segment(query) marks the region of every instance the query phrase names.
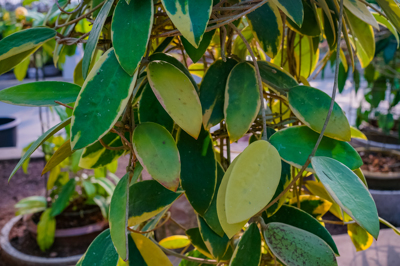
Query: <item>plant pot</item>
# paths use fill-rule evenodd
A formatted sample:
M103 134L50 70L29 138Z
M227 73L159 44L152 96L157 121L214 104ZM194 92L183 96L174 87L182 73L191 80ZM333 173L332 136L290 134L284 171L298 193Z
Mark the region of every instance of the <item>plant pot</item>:
M369 147L375 147L396 150L400 150L400 142L399 135L397 131L391 131L390 133L386 134L382 132L379 128L375 127L372 125L368 125L361 128L361 131L365 134L368 139L369 140L357 139L352 139L352 144L353 142L356 146Z
M10 242L9 238L11 230L16 223L23 217L17 216L12 219L5 225L1 231L0 236L0 244L2 251L4 259L8 262L8 265L21 266L52 266L75 265L80 258L83 254L68 257L58 258L46 258L24 254L13 247Z
M379 216L396 226L400 226L400 172L390 172L386 173L380 172L374 172L363 169L363 173L367 181L368 186L371 194L376 204L378 211ZM364 148L366 147L360 147L355 150L361 153L366 153L373 152L385 154L398 157L398 161L400 164L400 152L395 150L390 150L374 147Z
M0 119L0 147L15 147L17 143L17 127L20 121L16 118L8 117L3 117L1 118Z

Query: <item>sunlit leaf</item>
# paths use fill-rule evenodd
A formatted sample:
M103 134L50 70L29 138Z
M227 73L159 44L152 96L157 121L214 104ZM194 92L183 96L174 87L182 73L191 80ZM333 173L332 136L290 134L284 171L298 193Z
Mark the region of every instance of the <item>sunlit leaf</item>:
M183 248L191 244L191 243L187 236L181 235L172 235L174 236L170 236L163 239L159 242L160 245L168 249L178 249Z
M168 266L172 266L171 262L162 250L154 243L151 240L144 236L140 234L136 233L131 233L131 237L132 237L136 245L136 246L147 265L151 266L162 265Z
M291 19L300 27L302 26L303 22L304 15L303 4L301 0L290 1L282 0L270 0L275 4L276 4L283 13Z
M75 152L71 150L70 142L68 139L66 142L57 149L50 159L46 164L42 172L42 175L51 170L55 167L57 166L67 158L73 154L71 153Z
M373 242L373 238L369 233L356 223L352 223L347 225L348 233L356 249L356 251L361 251L366 250L371 246Z
M374 28L379 29L378 23L376 21L374 17L368 9L368 8L365 4L360 1L354 0L344 0L343 4L346 8L348 10L355 16L366 23L373 26Z

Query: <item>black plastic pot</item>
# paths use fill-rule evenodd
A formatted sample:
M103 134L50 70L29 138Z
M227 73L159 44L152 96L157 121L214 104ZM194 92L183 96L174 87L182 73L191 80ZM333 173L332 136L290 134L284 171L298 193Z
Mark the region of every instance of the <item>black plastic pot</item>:
M6 117L0 117L0 147L15 147L17 143L17 127L20 121L16 118Z

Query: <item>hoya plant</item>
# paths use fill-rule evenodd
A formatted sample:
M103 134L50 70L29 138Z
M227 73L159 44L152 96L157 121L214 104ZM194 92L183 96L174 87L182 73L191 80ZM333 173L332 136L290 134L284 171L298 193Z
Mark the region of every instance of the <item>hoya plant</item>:
M53 56L55 60L70 46L84 43L84 57L76 67L74 83L47 81L23 84L0 91L0 99L11 104L34 106L61 106L73 110L72 115L46 132L33 144L16 168L44 141L65 127L70 125L70 139L66 141L69 154L83 150L80 159L89 168L102 167L126 153L129 161L126 174L119 180L112 197L110 207L110 228L97 237L77 265L172 265L166 254L182 258L181 265L206 264L237 265L337 265L338 249L324 225L330 222L346 226L357 250L364 250L379 236L379 222L392 226L380 218L361 171L362 159L348 142L359 132L351 128L344 113L335 100L340 62L354 67L358 61L363 69L369 65L375 54L375 32L379 29L378 20L400 30L400 9L396 0L377 0L378 5L354 0L252 0L248 1L228 0L130 0L81 1L76 7L64 0L60 0L51 8L46 18L60 10L55 22L45 20L42 27L31 27L9 36L0 41L0 73L5 73L49 41L56 40ZM186 236L174 236L158 241L153 234L169 220L175 221L168 210L179 197L186 197L197 216L198 227L185 230ZM309 85L308 80L313 72L323 68L333 54L335 59L335 82L331 96ZM230 144L250 135L248 146L232 161ZM185 255L172 250L190 245L196 248ZM322 216L329 211L338 217L338 221L325 220ZM320 43L326 43L329 51L320 59ZM143 170L149 173L151 180L139 179ZM58 149L52 157L62 158L67 155ZM83 33L79 23L90 24ZM313 173L313 181L303 179ZM369 10L379 14L378 19Z

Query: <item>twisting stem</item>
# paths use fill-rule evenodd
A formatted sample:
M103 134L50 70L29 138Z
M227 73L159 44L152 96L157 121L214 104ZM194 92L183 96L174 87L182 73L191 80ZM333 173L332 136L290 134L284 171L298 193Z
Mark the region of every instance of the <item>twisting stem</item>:
M251 47L244 36L241 32L234 24L230 23L229 22L229 26L234 30L235 30L245 44L253 60L254 65L256 73L259 90L261 105L261 110L263 126L263 133L262 138L267 141L268 137L267 135L266 122L266 118L264 102L263 93L264 90L260 72L257 60Z
M338 80L339 65L338 62L340 58L340 49L341 33L343 22L342 18L343 16L343 1L345 0L340 0L340 4L339 23L337 35L338 37L336 56L335 77L333 89L331 102L329 110L324 124L318 139L313 149L306 162L302 167L300 171L287 187L274 199L265 207L259 212L255 215L258 216L262 214L262 213L275 203L283 196L284 196L289 189L293 186L302 175L302 174L306 169L311 162L312 157L314 156L322 139L330 118L334 106L337 88Z
M171 217L171 213L169 212L167 212L167 216L163 222L153 229L146 231L140 231L133 229L128 226L127 225L127 230L128 230L135 233L144 234L150 233L158 229L164 225Z

